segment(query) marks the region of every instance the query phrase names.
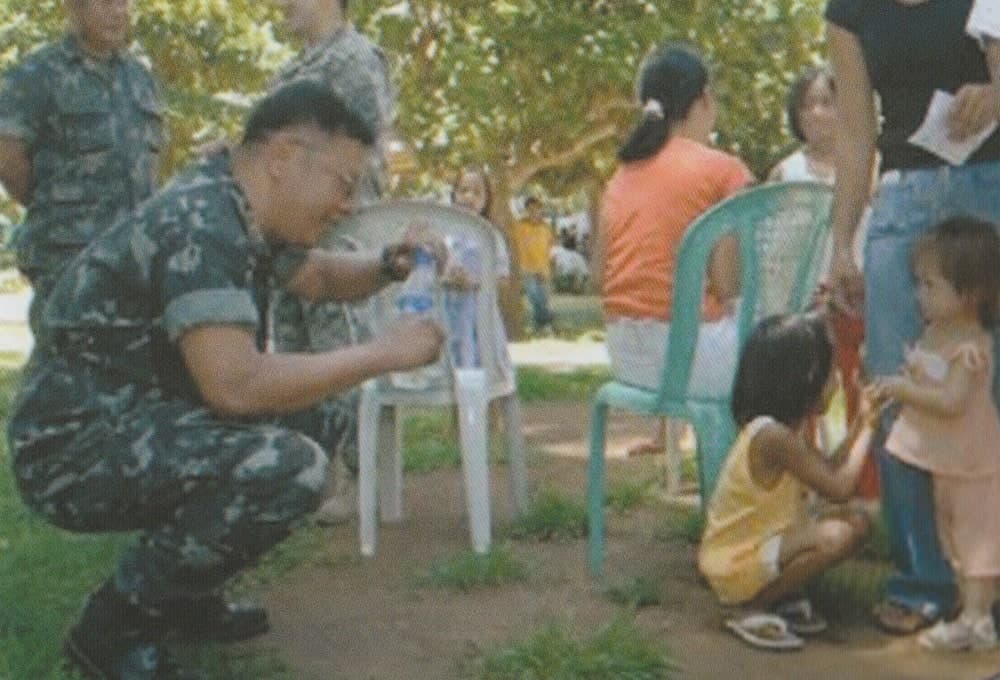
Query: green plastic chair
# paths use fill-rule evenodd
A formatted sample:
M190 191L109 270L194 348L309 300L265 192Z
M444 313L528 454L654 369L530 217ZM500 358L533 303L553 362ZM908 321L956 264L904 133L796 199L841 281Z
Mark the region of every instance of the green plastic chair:
M828 265L831 248L830 211L833 191L826 185L809 182L790 182L764 185L738 193L710 209L690 226L681 244L677 260L672 315L663 371L656 391L614 381L603 384L594 395L591 417L588 485L589 531L589 564L594 577L602 574L605 550L604 520L606 419L610 408L636 413L688 420L693 426L697 439L698 481L702 510L710 497L723 462L737 434L729 409L733 374L709 396L695 396L689 392L689 381L699 329L706 269L713 246L726 234L736 234L740 243L742 295L737 313L737 342L741 348L754 323L769 314L804 310L810 303L818 278Z

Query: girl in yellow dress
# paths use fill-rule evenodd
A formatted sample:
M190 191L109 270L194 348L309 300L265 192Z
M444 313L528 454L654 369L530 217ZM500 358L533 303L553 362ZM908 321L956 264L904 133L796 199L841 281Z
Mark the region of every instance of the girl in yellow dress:
M870 525L863 514L842 509L816 517L806 512L805 499L809 488L830 501L846 501L853 495L868 449L875 414L867 404L838 451L831 458L816 450L802 430L810 417L824 413L837 386L832 364L833 350L826 322L815 313L767 317L754 329L741 354L732 396L732 411L740 433L729 454L708 507L706 523L697 561L701 572L723 604L770 607L799 593L808 580L854 553L861 545ZM765 627L784 626L786 622L776 617L746 618ZM728 626L747 641L756 642L753 632L738 622ZM796 601L798 614L813 618L808 602ZM801 641L785 629L780 631L786 641L801 646Z

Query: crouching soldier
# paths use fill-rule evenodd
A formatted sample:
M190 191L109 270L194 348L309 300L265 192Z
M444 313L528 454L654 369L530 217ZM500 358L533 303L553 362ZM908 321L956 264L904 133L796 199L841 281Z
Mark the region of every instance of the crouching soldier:
M241 145L200 160L128 217L107 230L74 261L55 286L43 312L40 335L8 428L15 476L25 502L57 527L80 532L141 531L112 576L90 596L64 647L70 660L91 677L137 680L202 677L177 670L164 655L161 644L174 637L233 641L266 631L267 617L261 608L235 605L223 597L223 583L289 534L294 522L317 507L326 476L327 454L355 438L355 412L324 412L328 396L384 372L416 368L436 359L443 337L440 328L429 320L411 320L366 343L326 353L274 354L265 352L268 288L278 284L308 299L358 300L407 275L419 233L377 255L338 255L314 248L326 226L350 213L354 185L365 169L374 132L325 87L304 81L282 87L261 101L250 115Z

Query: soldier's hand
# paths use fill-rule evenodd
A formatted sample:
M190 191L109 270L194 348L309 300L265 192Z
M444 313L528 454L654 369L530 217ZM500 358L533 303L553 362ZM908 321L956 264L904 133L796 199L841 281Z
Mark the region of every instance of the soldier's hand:
M393 365L388 370L409 370L429 364L438 358L445 339L445 333L438 323L428 318L404 319L389 330L382 339L386 343Z

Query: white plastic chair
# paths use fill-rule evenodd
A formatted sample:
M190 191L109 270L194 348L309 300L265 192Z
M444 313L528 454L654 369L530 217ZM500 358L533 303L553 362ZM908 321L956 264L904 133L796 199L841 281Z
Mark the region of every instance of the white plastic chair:
M431 371L438 379L422 390L399 389L387 375L367 382L362 387L359 414L359 530L362 555L375 555L379 506L382 521L399 522L403 516L402 407L459 406L460 439L470 535L475 552L488 552L491 542L491 523L488 454L488 404L497 399L501 401L511 482L511 503L516 514L527 507L527 473L519 402L516 393L516 380L506 352L500 353L492 339L498 331L495 309L497 304L493 226L476 215L447 206L414 201L392 201L365 208L339 223L328 242L345 235L364 248L373 250L400 240L409 224L426 224L441 235L473 240L482 254L482 280L478 295L477 326L482 368L451 370L445 355ZM376 335L396 321L395 303L400 284L392 284L369 300L372 330ZM439 288L436 310L442 310Z

